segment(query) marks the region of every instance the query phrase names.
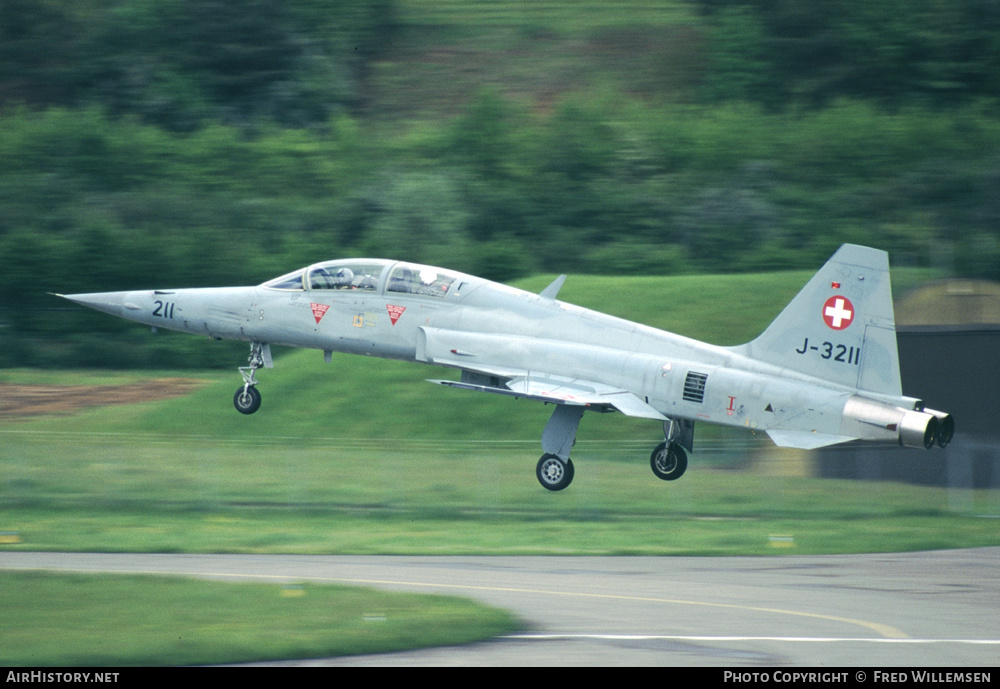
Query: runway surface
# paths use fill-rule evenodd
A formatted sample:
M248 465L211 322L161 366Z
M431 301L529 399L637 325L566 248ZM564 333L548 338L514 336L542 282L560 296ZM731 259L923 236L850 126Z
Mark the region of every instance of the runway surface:
M1000 548L844 556L716 557L450 557L25 553L0 552L0 569L23 569L174 574L234 580L315 581L464 596L514 611L527 622L530 632L473 646L337 659L313 659L275 665L371 665L568 666L617 665L640 666L839 666L856 667L995 666L1000 656Z

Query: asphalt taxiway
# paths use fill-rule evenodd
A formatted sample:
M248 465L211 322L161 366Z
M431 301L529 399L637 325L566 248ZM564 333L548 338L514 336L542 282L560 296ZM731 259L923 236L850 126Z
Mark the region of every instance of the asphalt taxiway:
M594 665L821 666L864 667L995 666L1000 655L1000 582L1000 548L909 553L829 556L721 557L458 557L121 554L0 552L0 569L30 569L93 572L151 573L249 581L324 582L464 596L513 611L526 621L529 632L466 647L432 649L396 654L274 663L278 665L393 665L550 666Z

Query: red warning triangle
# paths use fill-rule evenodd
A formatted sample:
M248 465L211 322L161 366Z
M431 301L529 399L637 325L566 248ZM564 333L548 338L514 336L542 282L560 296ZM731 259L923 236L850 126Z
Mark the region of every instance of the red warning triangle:
M317 324L321 321L323 317L330 308L328 305L313 303L311 303L311 307L313 315Z
M406 309L406 307L399 306L388 304L386 306L392 325L395 325L400 317Z

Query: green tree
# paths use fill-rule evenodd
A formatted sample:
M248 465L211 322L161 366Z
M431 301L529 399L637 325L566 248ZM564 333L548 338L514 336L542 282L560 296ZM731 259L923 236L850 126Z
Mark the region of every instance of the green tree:
M0 106L13 102L29 103L33 105L67 105L76 103L84 84L78 79L81 24L66 3L55 0L0 0L0 97Z
M710 101L731 100L745 100L768 101L773 99L773 94L769 93L768 86L773 80L771 63L768 57L768 38L762 22L750 8L743 6L723 7L711 20L707 50L708 66L702 90Z
M424 263L443 265L461 270L472 270L469 236L467 230L469 214L455 183L447 172L414 172L391 173L372 190L377 199L365 229L362 245L369 254Z
M794 0L699 0L711 23L709 53L712 69L707 79L708 93L718 98L721 85L727 87L731 98L747 95L770 104L800 103L816 107L845 96L869 99L894 107L912 104L931 104L942 108L984 97L1000 98L1000 6L992 0L953 2L946 0L890 0L874 3L863 0L827 0L805 3Z

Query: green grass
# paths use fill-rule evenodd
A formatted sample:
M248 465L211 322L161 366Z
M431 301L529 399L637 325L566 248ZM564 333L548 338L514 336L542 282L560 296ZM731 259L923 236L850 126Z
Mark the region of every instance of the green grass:
M396 441L336 441L324 439L276 438L269 442L219 438L174 438L163 436L2 433L8 461L3 463L0 531L16 532L20 542L0 547L9 549L183 552L415 554L698 554L735 555L776 553L773 535L792 535L796 553L871 552L1000 544L994 516L1000 511L998 491L972 491L779 475L798 458L751 446L743 458L755 463L743 471L714 469L697 454L683 480L670 484L655 480L648 468L648 447L617 448L596 440L580 442L573 458L578 472L572 487L555 495L538 486L534 476L535 444L503 443L484 450L472 444L420 443L403 453Z
M511 614L467 600L442 596L383 592L353 587L311 584L224 583L164 577L73 575L27 572L0 574L0 638L0 666L120 666L217 664L377 653L484 640L518 630L521 625Z

